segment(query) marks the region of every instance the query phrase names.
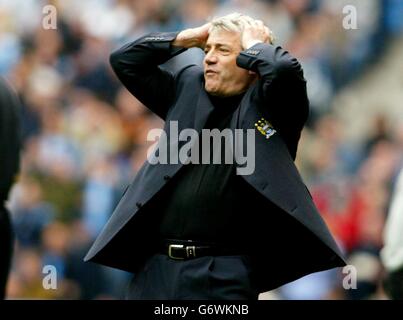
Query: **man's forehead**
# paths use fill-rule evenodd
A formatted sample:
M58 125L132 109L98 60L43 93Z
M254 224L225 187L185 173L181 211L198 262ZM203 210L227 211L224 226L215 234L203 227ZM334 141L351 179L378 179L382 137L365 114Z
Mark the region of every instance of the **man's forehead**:
M209 36L207 40L206 45L226 45L231 46L238 45L238 41L240 44L240 33L232 31L222 30L216 30L218 31L213 31Z

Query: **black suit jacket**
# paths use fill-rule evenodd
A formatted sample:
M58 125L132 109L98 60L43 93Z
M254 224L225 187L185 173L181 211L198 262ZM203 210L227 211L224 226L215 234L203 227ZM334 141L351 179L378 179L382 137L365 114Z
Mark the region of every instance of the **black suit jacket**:
M253 174L241 176L275 206L276 210L261 208L263 220L255 222L258 227L265 223L265 228L260 228L261 238L257 245L257 262L261 291L266 291L310 273L345 265L340 251L319 214L294 164L300 134L308 115L309 104L306 92L306 84L301 66L296 59L280 47L267 44L258 44L241 52L237 58L238 66L258 73L260 77L246 92L231 121L231 129L254 129L257 121L263 117L272 123L277 132L268 139L256 130L255 137L255 170ZM187 49L170 46L178 33L155 33L143 37L121 48L111 55L110 62L118 77L130 92L152 111L166 121L164 129L169 139L170 121L177 120L179 129L193 128L200 133L213 107L204 88L203 70L200 66L190 65L173 74L158 66ZM84 259L117 268L134 272L150 252L150 246L156 236L155 213L147 209L150 201L179 170L183 164L151 164L146 161L124 194L109 221ZM178 149L187 142L179 142ZM247 211L244 219L248 219Z

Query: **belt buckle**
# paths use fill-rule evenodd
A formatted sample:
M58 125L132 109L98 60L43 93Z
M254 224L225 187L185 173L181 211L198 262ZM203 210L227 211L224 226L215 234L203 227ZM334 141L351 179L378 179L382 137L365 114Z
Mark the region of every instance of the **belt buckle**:
M195 246L186 246L186 252L187 258L194 258L196 257L195 250Z
M182 257L176 257L172 255L172 248L182 248L185 246L178 244L170 244L168 247L168 256L173 259L180 260L184 260L184 258Z

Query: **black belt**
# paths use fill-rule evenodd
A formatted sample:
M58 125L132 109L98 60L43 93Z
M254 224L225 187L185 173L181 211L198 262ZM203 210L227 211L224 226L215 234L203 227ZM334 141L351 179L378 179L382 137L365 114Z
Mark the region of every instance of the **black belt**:
M208 256L233 255L242 255L243 250L221 246L221 245L202 243L190 240L164 240L161 249L161 253L168 255L170 258L178 260L185 260L199 257Z

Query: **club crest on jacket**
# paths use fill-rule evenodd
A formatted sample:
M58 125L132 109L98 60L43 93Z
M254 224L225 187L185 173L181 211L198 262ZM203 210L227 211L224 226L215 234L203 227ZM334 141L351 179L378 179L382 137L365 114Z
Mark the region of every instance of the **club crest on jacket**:
M262 118L256 122L255 125L256 129L263 135L264 135L266 139L269 139L272 135L276 133L276 131L269 121L263 118Z

